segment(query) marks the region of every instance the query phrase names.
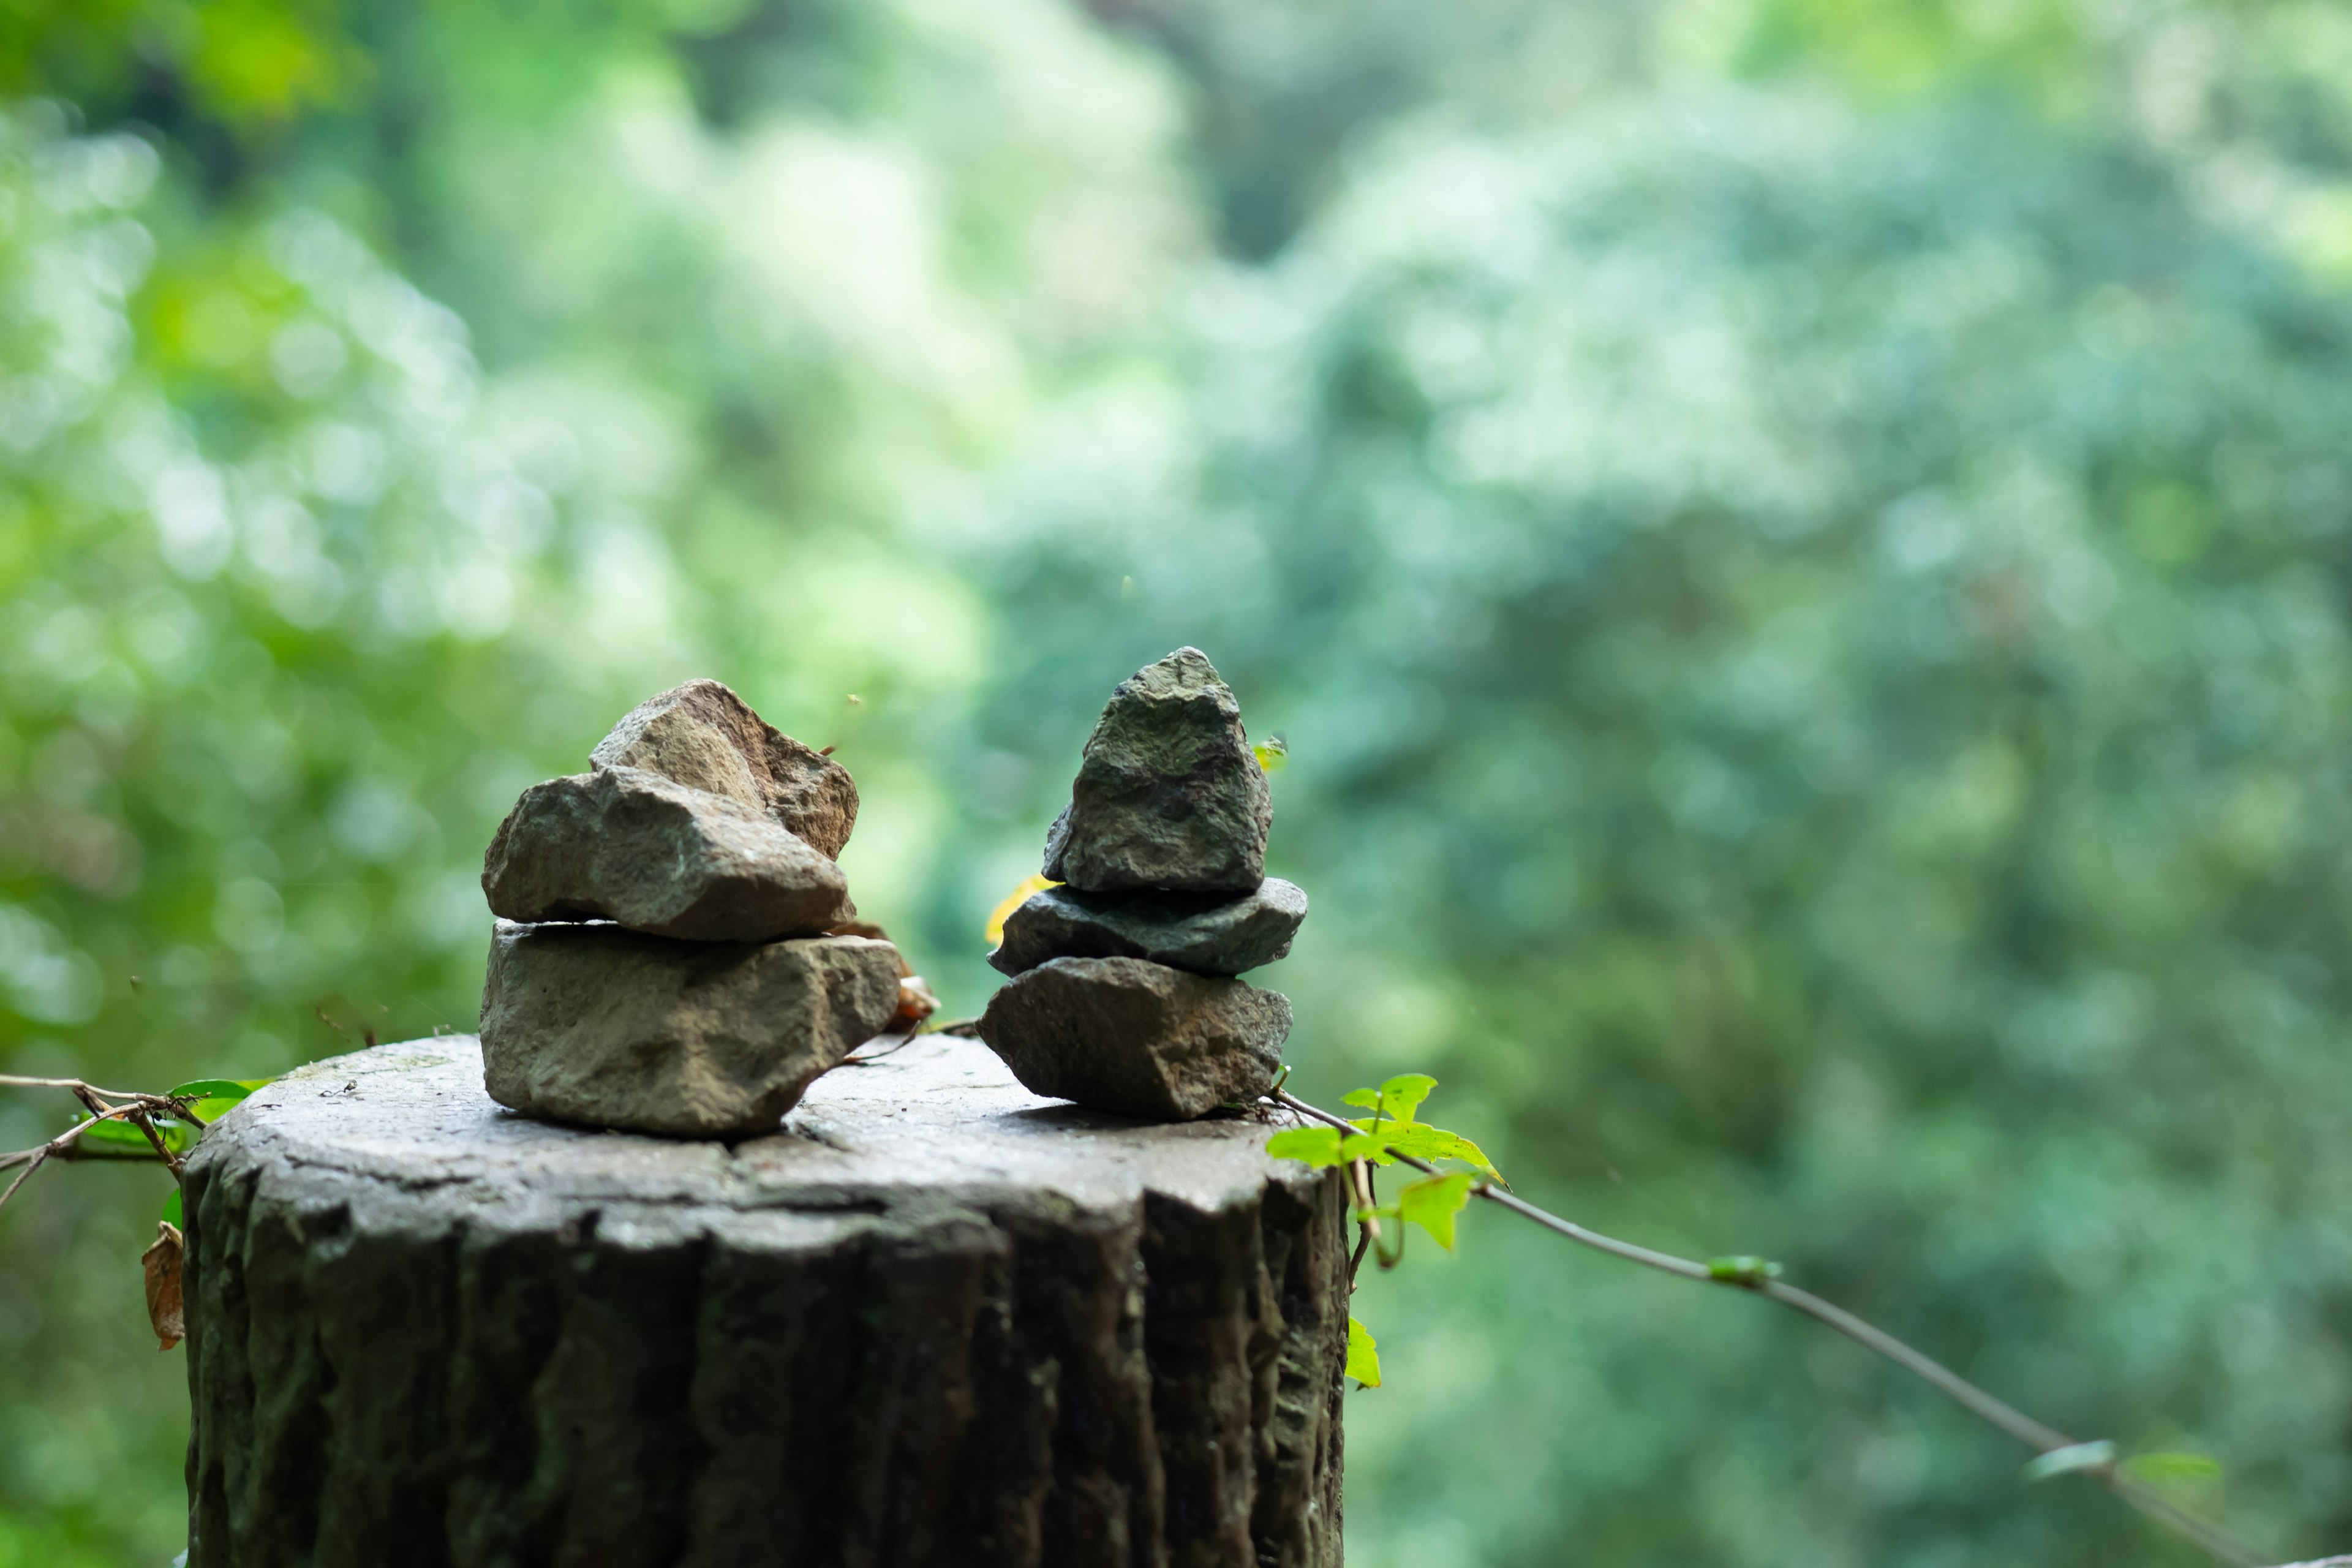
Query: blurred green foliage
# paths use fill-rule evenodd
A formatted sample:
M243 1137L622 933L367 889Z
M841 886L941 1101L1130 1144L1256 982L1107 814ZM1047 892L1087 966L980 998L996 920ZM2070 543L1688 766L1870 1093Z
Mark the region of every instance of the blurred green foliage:
M0 32L0 1066L149 1089L471 1024L485 936L478 852L521 785L568 770L629 702L692 674L718 675L861 780L852 883L961 1015L985 997L979 925L1034 860L1087 723L1117 679L1182 641L1213 652L1257 734L1287 737L1273 859L1318 905L1277 984L1298 1000L1297 1090L1426 1068L1523 1192L1595 1226L1702 1257L1753 1249L2071 1431L2225 1462L2166 1482L2287 1556L2352 1545L2352 1072L2344 841L2352 826L2352 25L2332 7L1704 0L1662 8L1152 0L521 5L139 5L17 6ZM1852 1349L1745 1300L1626 1271L1475 1215L1460 1248L1365 1287L1387 1379L1350 1401L1349 1553L1357 1563L2066 1564L2187 1561L2087 1486L2020 1487L2018 1454ZM163 1191L152 1169L47 1169L0 1218L0 1563L163 1563L179 1533L180 1363L146 1351L137 1263ZM68 1107L0 1101L0 1147L37 1142Z

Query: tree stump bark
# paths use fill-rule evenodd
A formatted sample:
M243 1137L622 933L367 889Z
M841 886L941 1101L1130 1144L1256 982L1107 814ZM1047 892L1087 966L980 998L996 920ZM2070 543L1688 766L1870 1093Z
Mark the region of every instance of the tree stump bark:
M206 1134L185 1176L192 1568L394 1564L1150 1565L1154 1568L1321 1568L1340 1563L1340 1398L1347 1322L1345 1206L1336 1176L1264 1156L1266 1125L1246 1119L1158 1127L1031 1097L978 1042L936 1036L820 1079L778 1133L730 1146L565 1129L505 1112L484 1095L478 1043L456 1037L384 1047L306 1068L256 1095Z

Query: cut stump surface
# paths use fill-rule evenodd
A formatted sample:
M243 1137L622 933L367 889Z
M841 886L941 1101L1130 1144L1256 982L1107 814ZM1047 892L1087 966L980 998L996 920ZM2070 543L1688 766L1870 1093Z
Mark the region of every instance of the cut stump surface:
M486 1097L477 1041L452 1037L383 1047L305 1068L257 1094L205 1135L185 1181L192 1568L288 1564L1042 1564L1321 1568L1340 1563L1340 1396L1347 1328L1345 1208L1336 1176L1264 1155L1269 1126L1248 1119L1151 1126L1031 1096L979 1042L935 1036L819 1079L777 1133L729 1145L565 1129L507 1112Z

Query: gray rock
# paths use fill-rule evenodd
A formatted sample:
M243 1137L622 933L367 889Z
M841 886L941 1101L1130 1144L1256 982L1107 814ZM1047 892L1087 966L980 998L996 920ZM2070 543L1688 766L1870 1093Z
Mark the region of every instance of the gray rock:
M524 792L486 852L482 885L494 914L525 922L608 919L640 931L698 941L758 942L821 932L855 915L839 865L757 808L637 769L618 767L545 782Z
M891 1022L898 1005L899 957L892 944L853 936L753 944L684 942L604 925L523 925L500 921L491 945L480 1028L487 1092L500 1103L545 1119L685 1137L740 1137L772 1131L809 1083Z
M858 805L856 786L844 767L769 725L728 687L713 679L695 679L646 700L625 715L591 752L594 768L635 767L662 774L682 784L721 795L765 812L828 857L837 857L851 837Z
M1304 891L1286 880L1268 879L1255 891L1237 899L1215 894L1163 893L1090 894L1065 887L1045 889L1031 897L1006 920L1002 943L988 961L1007 975L1020 974L1055 956L1131 957L1200 973L1233 975L1285 957L1309 906Z
M1272 816L1270 791L1244 731L1235 698L1202 653L1188 646L1139 671L1117 688L1087 742L1070 805L1049 830L1043 874L1086 892L1151 889L1236 893L1254 890L1263 879L1265 850Z
M1031 1092L1069 1100L1089 1109L1160 1121L1192 1120L1225 1102L1255 1097L1270 1085L1292 1021L1288 998L1231 978L1200 976L1135 958L1059 957L1031 969L994 994L979 1024L982 1037Z

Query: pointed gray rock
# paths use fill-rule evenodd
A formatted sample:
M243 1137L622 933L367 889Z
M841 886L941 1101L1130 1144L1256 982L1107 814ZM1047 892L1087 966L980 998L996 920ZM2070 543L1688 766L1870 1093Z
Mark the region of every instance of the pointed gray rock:
M978 1026L982 1038L1031 1092L1069 1100L1091 1109L1156 1121L1190 1121L1223 1103L1255 1098L1271 1084L1292 1021L1288 998L1236 979L1203 977L1134 958L1058 957L1030 970L994 994Z
M545 782L525 792L498 831L486 855L482 880L491 910L505 919L530 922L608 919L640 931L697 941L755 942L816 934L855 915L838 864L758 809L635 768L615 767Z
M1216 894L1160 893L1088 894L1066 887L1044 889L1022 904L1005 921L1003 942L988 962L1007 975L1020 974L1056 956L1130 957L1206 974L1234 975L1286 956L1294 934L1307 912L1307 898L1293 882L1267 878L1255 891L1236 899Z
M1148 889L1245 893L1263 881L1265 852L1272 815L1268 784L1246 739L1234 694L1200 650L1187 647L1140 670L1116 689L1086 745L1070 804L1049 831L1043 874L1083 891Z
M856 786L844 767L766 723L731 689L714 679L696 679L648 700L625 716L591 752L593 768L635 767L763 811L828 857L837 857L850 837L858 807Z
M544 1119L694 1138L740 1137L772 1131L811 1082L889 1024L898 1005L899 957L892 944L852 936L751 944L685 942L602 925L521 925L500 921L491 948L480 1023L486 1089L498 1102Z

